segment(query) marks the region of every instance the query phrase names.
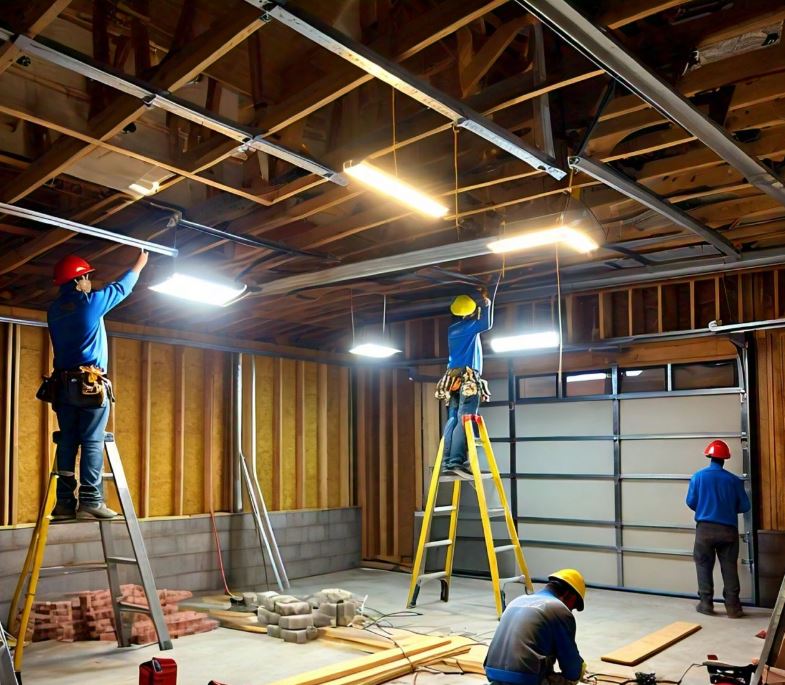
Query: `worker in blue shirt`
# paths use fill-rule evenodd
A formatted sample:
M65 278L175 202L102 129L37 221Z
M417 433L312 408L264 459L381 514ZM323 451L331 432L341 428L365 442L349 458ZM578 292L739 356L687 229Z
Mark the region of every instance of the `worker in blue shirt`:
M547 585L535 594L521 596L512 601L504 611L489 648L484 665L486 676L492 685L512 684L517 685L565 685L575 683L583 677L586 666L576 645L576 623L572 611L584 609L585 582L581 573L574 569L562 569L549 576ZM556 661L561 669L560 673L553 671Z
M457 319L448 329L449 358L447 371L437 385L436 398L447 402L448 416L443 435L443 468L446 473L468 480L473 478L467 459L467 445L462 416L470 414L477 414L480 401L487 401L490 396L486 382L481 378L483 358L480 334L490 329L493 323L493 305L488 296L488 291L484 287L479 290L482 298L479 306L472 297L464 294L456 297L451 306L451 312Z
M148 254L142 250L133 266L119 280L93 292L90 274L95 270L81 257L70 255L59 261L54 269L54 281L60 290L57 298L48 309L47 320L54 353L54 387L53 407L58 419L59 435L56 452L57 469L60 475L57 485L57 503L52 513L53 520L80 519L109 519L118 515L104 504L102 479L104 435L111 404L111 387L106 376L108 361L107 337L103 317L130 294L148 260ZM81 447L80 476L77 507L75 468L77 452Z
M740 587L737 566L739 548L738 515L750 510L751 505L742 480L724 469L724 462L732 456L728 446L723 440L714 440L706 447L704 454L711 459L710 465L695 473L690 480L686 501L687 506L695 512L696 534L693 554L697 572L699 601L695 609L700 613L713 615L713 598L714 594L713 573L716 556L719 560L724 587L723 594L727 616L737 618L743 616L739 595Z

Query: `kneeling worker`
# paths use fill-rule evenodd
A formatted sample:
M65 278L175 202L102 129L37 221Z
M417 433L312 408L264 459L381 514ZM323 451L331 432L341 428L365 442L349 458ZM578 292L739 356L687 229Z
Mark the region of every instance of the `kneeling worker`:
M576 623L572 611L584 609L585 583L582 573L573 569L563 569L552 574L543 589L531 595L522 595L511 602L503 613L487 654L484 666L491 685L513 684L518 685L564 685L578 682L585 673L586 666L576 644ZM553 670L557 660L561 670L560 674Z

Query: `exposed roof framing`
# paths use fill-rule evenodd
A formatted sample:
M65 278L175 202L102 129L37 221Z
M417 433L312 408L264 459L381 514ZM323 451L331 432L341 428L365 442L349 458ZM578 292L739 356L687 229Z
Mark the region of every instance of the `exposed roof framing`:
M583 5L593 26L604 27L632 60L663 80L746 161L729 163L715 152L704 132L668 109L652 107L652 93L619 89L601 112L596 103L607 74L513 0L289 0L285 6L298 16L313 15L324 30L395 71L404 68L421 90L493 124L501 143L518 140L534 152L542 144L543 105L548 105L557 167L565 168L594 121L583 155L604 172L556 180L482 137L453 130L453 117L434 111L274 20L268 21L248 1L176 0L112 4L111 13L92 0L0 2L0 28L20 35L19 45L35 40L84 55L103 70L177 105L162 111L97 82L33 55L29 64L11 42L0 43L0 201L178 249L181 256L276 295L253 298L198 317L142 287L113 314L123 320L174 327L221 330L230 335L309 345L338 344L349 327L348 300L353 289L358 318L376 317L384 293L393 316L415 315L434 294L437 298L498 273L502 262L483 247L506 223L559 212L570 189L595 213L605 248L592 255L562 255L561 264L569 287L670 273L668 264L704 270L777 263L785 247L785 209L751 168L776 180L785 164L785 40L691 66L689 52L785 20L785 5L769 0L696 13L688 0L601 0ZM0 223L0 297L13 305L44 307L52 296L47 275L54 261L76 251L97 264L99 276L114 277L131 258L130 248L6 215ZM444 221L428 221L358 185L339 187L272 154L246 147L209 128L212 121L223 122L339 171L346 160L369 159L442 198L452 211ZM510 255L504 262L509 297L527 297L552 287L554 263L550 253ZM446 272L423 264L447 254L457 258ZM142 282L168 266L167 257L155 255ZM532 5L564 4L559 0L531 0ZM143 199L133 184L155 195ZM342 264L319 279L322 268ZM359 263L379 267L367 274Z

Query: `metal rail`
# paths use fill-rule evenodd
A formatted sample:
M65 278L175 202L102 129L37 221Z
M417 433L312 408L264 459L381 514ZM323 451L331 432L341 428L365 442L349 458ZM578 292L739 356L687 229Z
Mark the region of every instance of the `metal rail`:
M191 102L175 96L142 80L104 66L85 55L56 42L41 37L34 39L0 28L0 39L11 43L24 53L43 59L139 99L147 106L159 108L210 129L238 142L240 149L254 149L291 163L296 166L339 185L347 185L347 180L342 174L307 156L267 139L265 132L233 122Z

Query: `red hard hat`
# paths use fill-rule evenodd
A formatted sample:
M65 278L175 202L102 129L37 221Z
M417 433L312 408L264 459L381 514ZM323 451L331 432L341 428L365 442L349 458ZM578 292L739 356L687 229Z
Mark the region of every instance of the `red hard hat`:
M80 257L73 255L68 255L59 261L54 268L54 283L58 286L62 285L70 280L77 278L94 271L88 262Z
M728 459L732 456L728 444L721 440L714 440L705 447L704 454L707 457L721 459Z

